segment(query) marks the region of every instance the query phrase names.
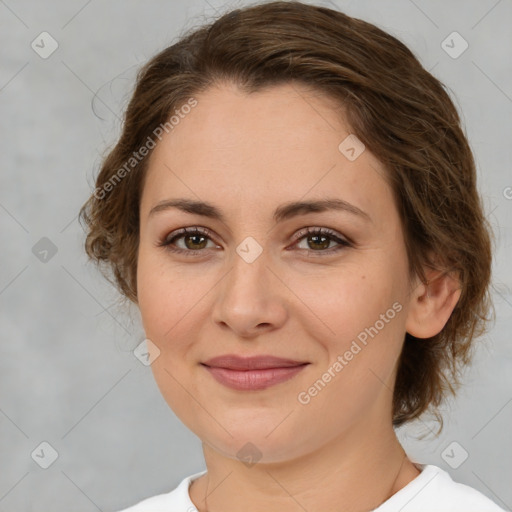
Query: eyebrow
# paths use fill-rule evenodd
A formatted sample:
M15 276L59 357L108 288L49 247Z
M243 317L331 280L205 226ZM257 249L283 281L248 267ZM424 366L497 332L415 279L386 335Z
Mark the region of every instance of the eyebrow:
M281 205L274 211L273 218L276 223L286 220L299 215L316 212L322 212L330 210L343 211L372 222L371 217L365 212L356 206L348 202L338 198L330 198L320 200L291 202ZM226 219L219 209L210 203L183 198L176 198L178 199L164 200L156 204L149 212L149 217L159 212L175 208L185 212L198 215L217 220L225 223Z

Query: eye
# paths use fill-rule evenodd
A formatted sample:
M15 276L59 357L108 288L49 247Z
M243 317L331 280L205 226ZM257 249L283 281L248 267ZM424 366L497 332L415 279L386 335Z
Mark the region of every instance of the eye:
M334 231L328 228L314 228L308 227L298 232L296 236L298 242L294 244L298 246L304 239L308 247L299 248L307 251L311 254L316 253L315 256L331 254L340 250L346 247L350 247L351 243L343 238ZM329 247L334 240L338 245L333 247Z
M203 249L207 248L207 242L211 241L211 233L207 228L191 227L189 228L182 228L172 233L156 244L160 247L163 247L172 252L193 256L198 255ZM183 246L181 247L174 245L183 238Z

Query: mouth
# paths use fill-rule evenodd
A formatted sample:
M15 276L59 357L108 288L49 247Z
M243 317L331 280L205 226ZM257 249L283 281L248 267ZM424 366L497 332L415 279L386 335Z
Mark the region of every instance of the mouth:
M288 380L292 378L303 370L310 363L274 357L275 356L261 356L245 358L234 355L226 355L211 359L201 364L212 376L216 381L232 389L249 391L250 390L262 390Z

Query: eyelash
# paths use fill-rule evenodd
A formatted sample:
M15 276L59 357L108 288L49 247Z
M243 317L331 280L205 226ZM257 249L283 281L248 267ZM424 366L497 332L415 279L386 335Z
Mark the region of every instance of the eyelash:
M328 228L314 228L308 227L299 231L295 237L295 244L300 242L304 237L321 235L331 239L339 244L338 246L324 250L298 249L307 251L316 257L317 256L330 255L352 245L349 241L339 237L336 232ZM194 235L201 235L206 237L211 240L212 233L207 228L192 227L187 228L182 228L172 233L172 237L167 236L162 240L157 243L157 247L162 247L171 252L193 257L206 250L204 249L197 250L181 249L172 245L175 241L185 236Z

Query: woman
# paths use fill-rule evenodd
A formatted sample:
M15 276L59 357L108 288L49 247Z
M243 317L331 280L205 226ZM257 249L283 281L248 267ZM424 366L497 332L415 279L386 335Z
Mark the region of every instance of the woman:
M479 491L453 481L443 469L409 460L393 430L429 411L433 412L457 386L457 370L469 361L471 348L488 321L491 256L490 234L476 187L475 163L456 110L440 82L427 72L403 44L375 26L333 10L295 2L274 2L238 9L190 33L156 56L141 69L119 141L104 161L92 196L80 213L88 229L86 251L94 261L106 264L121 292L140 308L148 351L146 355L163 396L180 419L202 440L207 470L187 477L171 492L144 500L127 511L367 511L502 511Z

